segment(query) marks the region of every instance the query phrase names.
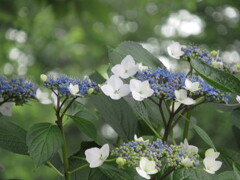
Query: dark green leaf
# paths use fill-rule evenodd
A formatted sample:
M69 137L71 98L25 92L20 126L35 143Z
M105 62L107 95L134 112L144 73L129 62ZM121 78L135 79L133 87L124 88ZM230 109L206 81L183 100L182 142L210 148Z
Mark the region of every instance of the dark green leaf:
M240 129L240 109L238 109L240 108L236 109L232 112L231 117L231 118L233 125L234 125Z
M228 73L214 68L206 64L201 61L192 59L190 62L193 68L199 73L201 77L214 87L223 91L230 92L238 94L240 94L240 80L234 76Z
M97 130L95 126L92 121L89 120L78 116L70 116L76 124L77 126L80 130L82 132L92 139L97 142L98 141Z
M27 134L27 140L28 150L36 165L37 166L38 166L44 163L50 159L59 149L62 146L63 142L63 138L61 132L57 126L50 123L40 123L33 125L30 129Z
M235 163L235 164L239 169L240 165L240 160L239 162L240 157L240 153L230 149L224 148L218 148L219 153L220 151L220 156L224 161L228 167L232 168L233 163Z
M236 166L235 165L234 163L233 166L234 174L237 180L238 179L239 180L240 178L240 172Z
M130 55L134 58L134 60L140 63L141 62L145 65L149 66L150 67L159 67L163 66L159 59L153 55L145 49L139 44L135 42L130 41L126 41L122 43L115 49L110 49L109 52L109 58L112 65L119 64L125 56Z
M216 149L212 141L208 135L203 129L196 125L193 125L193 127L197 134L201 137L203 141L211 147L216 150Z
M28 155L28 149L26 143L26 134L27 132L25 130L18 126L6 119L3 119L1 116L0 121L0 147L2 148L18 154Z
M105 121L107 123L113 127L113 128L123 140L129 140L133 139L134 134L138 133L137 132L137 127L138 121L136 117L133 112L132 108L127 104L127 102L122 99L118 100L113 100L110 98L102 94L98 94L100 95L90 97L90 101L94 104Z
M216 180L239 180L237 179L236 179L233 171L226 171L218 175L215 179Z

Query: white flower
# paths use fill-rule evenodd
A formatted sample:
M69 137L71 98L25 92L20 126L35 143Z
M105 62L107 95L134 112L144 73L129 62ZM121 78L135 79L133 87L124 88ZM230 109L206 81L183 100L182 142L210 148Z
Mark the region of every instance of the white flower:
M132 56L131 55L127 55L122 61L121 64L118 64L113 67L112 67L111 71L116 75L124 79L126 79L130 77L131 77L136 74L138 70L138 66L135 62Z
M239 104L240 102L240 95L239 97L237 94L236 99L238 102Z
M147 80L142 82L138 80L134 79L131 79L130 82L130 89L132 93L133 98L138 101L141 101L145 99L146 98L151 97L154 92L150 87L150 85L148 81Z
M39 87L36 92L36 97L40 102L42 104L51 104L52 102L52 100L47 97L49 97L49 93L41 91L41 90Z
M138 138L136 134L134 136L134 140L138 142L140 141L143 142L149 142L149 140L145 140L141 137Z
M55 91L55 93L54 92L52 92L51 97L52 98L52 102L54 106L57 107L57 96L56 95L59 92ZM62 103L61 101L59 102L59 106L61 106ZM63 105L62 107L64 107ZM55 94L56 93L56 94Z
M220 161L216 161L214 157L212 156L207 156L209 157L205 157L205 159L203 161L204 166L205 166L204 170L209 173L211 174L215 174L215 172L221 168L222 164L222 162Z
M73 85L71 82L70 85L67 87L70 92L73 96L76 96L80 94L78 94L79 92L79 85L75 84L77 85Z
M130 92L129 85L127 84L123 84L123 82L120 78L115 75L112 75L107 81L107 83L105 85L101 86L101 89L105 95L110 96L112 99L117 100L123 97L128 95Z
M191 145L189 145L187 139L185 139L183 144L182 142L180 145L186 152L190 154L190 153L194 152L192 153L198 153L198 147Z
M135 168L137 169L136 170L140 176L144 177L145 179L149 179L152 178L148 175L155 174L159 171L156 168L156 162L154 161L150 161L145 157L141 157L140 162L140 166Z
M215 152L213 148L208 149L205 153L205 157L207 157L211 156L215 158L215 159L219 157L220 153L219 152Z
M187 91L183 89L179 89L181 90L175 90L175 92L176 100L181 103L187 105L191 105L195 103L195 101L191 98L187 97Z
M177 42L174 42L167 47L168 54L172 57L176 59L178 59L185 53L182 51L182 47L184 47Z
M148 69L148 66L144 66L142 63L138 63L138 67L139 71L143 71Z
M3 103L0 107L0 113L5 116L12 116L12 111L13 103L11 102L7 102Z
M187 156L186 158L182 158L181 163L182 165L188 168L191 167L193 167L193 163Z
M193 92L197 91L201 89L199 86L200 86L200 83L198 82L192 82L188 79L186 79L185 82L186 89L192 92Z
M106 144L102 146L101 149L95 147L93 148L87 149L85 152L87 162L90 164L90 168L93 168L101 166L108 157L109 155L109 146L110 145Z

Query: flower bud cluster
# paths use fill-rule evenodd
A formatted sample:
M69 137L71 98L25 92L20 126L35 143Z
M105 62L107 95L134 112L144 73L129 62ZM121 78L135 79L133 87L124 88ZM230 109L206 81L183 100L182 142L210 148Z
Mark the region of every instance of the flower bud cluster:
M70 84L74 85L78 85L79 89L79 94L80 96L84 96L88 94L96 93L100 90L99 89L98 85L87 77L86 77L81 81L76 79L70 78L66 76L59 76L61 77L57 78L48 77L46 81L44 81L44 86L50 89L50 90L58 92L59 95L62 96L70 96L72 95L69 89Z
M10 79L10 80L4 77L0 77L0 97L4 100L1 102L15 102L17 106L18 105L22 105L30 100L30 99L35 98L36 90L36 88L34 84L20 77L21 78L16 78Z
M233 74L237 73L230 65L224 62L223 62L221 58L219 58L219 54L217 51L213 51L210 53L204 50L198 49L197 47L193 46L189 46L187 47L183 47L182 49L184 53L184 54L182 57L182 58L187 60L188 58L201 60L203 62L215 68L226 71L226 72L233 73Z
M149 160L151 161L155 161L156 165L156 169L159 171L163 165L166 167L173 167L177 169L180 168L187 168L191 167L193 168L199 165L199 158L200 158L198 154L193 152L190 153L186 152L184 148L179 145L170 145L165 144L159 139L156 141L151 142L145 141L131 141L127 143L123 143L122 145L111 152L111 155L117 157L117 162L120 167L124 167L125 166L129 167L134 168L138 167L141 157L145 157ZM183 160L187 158L191 163L191 166L185 164Z
M186 85L185 83L186 79L189 79L192 83L197 82L199 82L199 90L192 92L190 92L190 96L194 99L196 99L200 97L204 97L206 101L223 102L228 102L229 98L229 96L225 93L211 86L205 81L200 78L201 77L191 76L187 76L183 73L179 73L175 74L174 73L169 71L164 68L159 68L155 70L153 69L148 69L137 73L136 78L141 81L143 81L148 80L150 85L151 89L153 89L155 95L161 98L164 98L169 100L172 99L176 98L175 95L175 90L184 89L186 89Z

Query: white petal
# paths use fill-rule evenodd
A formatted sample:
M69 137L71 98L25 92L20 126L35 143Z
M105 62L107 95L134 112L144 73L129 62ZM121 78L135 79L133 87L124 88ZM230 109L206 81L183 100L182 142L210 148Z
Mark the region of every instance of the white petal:
M184 99L180 99L182 100L176 99L176 100L181 103L187 105L191 105L197 103L191 98L188 98Z
M111 86L107 84L106 84L102 86L101 85L101 89L105 95L109 96L114 93L114 91L112 87L113 86Z
M89 163L98 161L99 159L100 161L101 156L101 152L99 148L94 147L94 148L87 149L85 152L86 159Z
M176 59L178 59L185 53L181 50L182 46L177 42L173 42L172 44L167 47L167 50L170 56Z
M90 168L94 168L98 167L102 165L104 161L100 160L95 160L97 161L92 161L89 166Z
M107 82L108 85L112 86L112 87L114 91L118 90L123 86L123 82L120 78L115 75L112 75Z
M240 95L239 97L237 94L236 99L238 102L239 104L240 102Z
M179 100L187 98L187 91L183 89L179 89L181 90L175 90L174 92L177 100L178 98Z
M114 66L114 68L113 66L111 70L114 75L121 77L123 76L125 71L121 64L118 64Z
M131 92L137 91L138 92L140 88L141 81L135 79L131 79L130 82L130 88Z
M205 153L205 157L212 156L216 159L217 158L219 157L220 153L219 152L215 152L213 148L208 149Z
M137 101L141 101L145 99L140 95L140 94L136 92L132 92L132 94L133 98Z
M123 69L128 69L134 66L135 66L135 62L132 56L130 55L128 55L122 60L121 65L125 68Z
M128 84L124 84L120 89L119 91L119 95L122 97L127 96L130 92L130 86Z
M188 150L190 152L198 153L198 149L199 151L198 147L191 145L189 145Z
M142 177L146 179L150 179L151 178L145 171L138 167L136 167L136 170L138 174Z
M207 156L209 157L205 157L203 161L203 163L206 169L209 169L215 165L215 158L211 156Z
M101 152L101 159L104 161L108 158L110 150L109 146L110 145L106 144L102 146L100 150Z
M149 160L145 157L141 157L140 162L140 167L141 169L145 169L145 167L146 167Z
M110 95L111 98L115 100L118 100L122 97L118 94L120 93L114 93Z
M222 164L222 162L220 161L215 161L215 165L209 169L211 170L209 171L214 171L214 172L219 170L221 168Z
M213 171L207 170L209 169L204 169L205 171L211 174L215 174L215 172Z
M148 167L145 167L145 171L147 168L147 173L150 174L154 174L159 171L156 170L156 165L155 161L149 161L149 159L146 165Z
M5 103L0 106L0 113L5 116L12 116L12 111L13 103L11 102L7 102Z

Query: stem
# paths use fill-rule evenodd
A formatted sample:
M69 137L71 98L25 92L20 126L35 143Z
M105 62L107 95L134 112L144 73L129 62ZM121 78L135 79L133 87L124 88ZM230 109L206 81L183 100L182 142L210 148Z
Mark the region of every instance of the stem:
M188 134L189 130L190 122L191 113L189 111L186 115L186 118L190 120L187 121L187 119L185 122L183 136L183 140L186 139L188 139Z
M164 178L170 174L172 173L170 172L173 172L175 168L171 168L167 170L159 179L159 180L163 180Z
M65 176L57 169L56 168L52 163L48 161L47 163L56 173L62 177Z
M152 131L156 136L157 138L162 139L162 138L158 132L151 126L149 122L144 119L142 119Z
M61 115L61 119L62 119L66 112L77 98L78 97L74 97L67 106L64 110Z
M71 178L70 179L70 174L68 173L69 167L68 157L67 152L67 148L66 139L62 128L61 130L63 137L63 141L64 141L62 149L62 153L64 168L64 174L65 180L70 180Z
M74 173L82 169L83 168L88 167L89 164L85 164L85 165L79 167L73 170L68 172L70 174Z

